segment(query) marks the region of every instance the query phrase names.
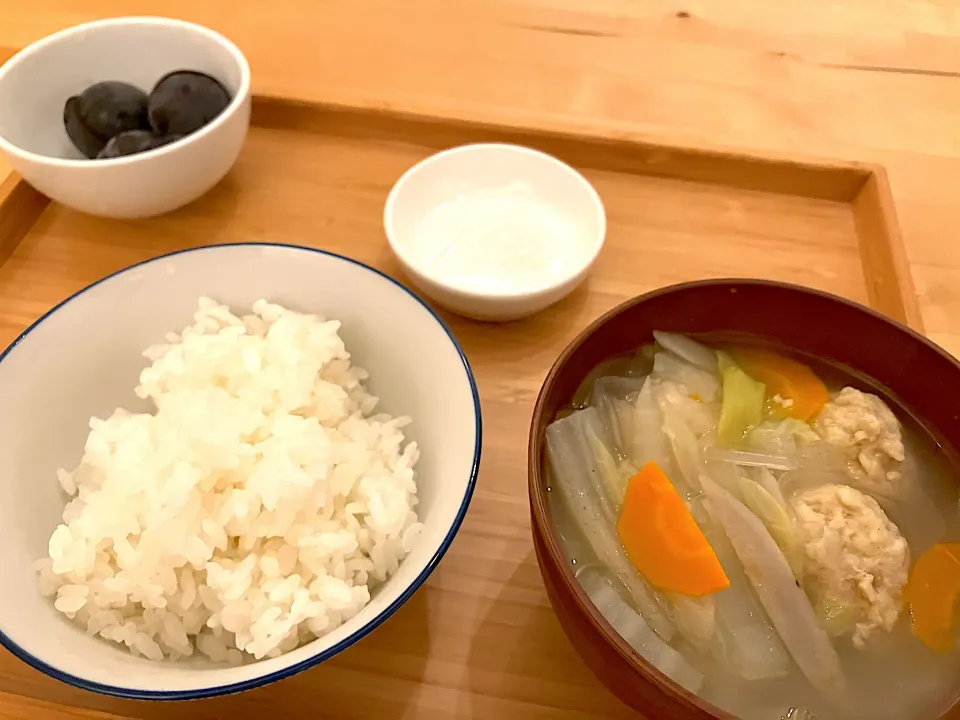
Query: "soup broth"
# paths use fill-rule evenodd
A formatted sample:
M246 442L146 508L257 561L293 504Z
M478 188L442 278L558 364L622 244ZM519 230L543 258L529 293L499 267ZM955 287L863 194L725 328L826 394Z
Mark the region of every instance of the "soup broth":
M775 720L810 713L818 720L845 718L892 720L938 718L960 693L960 666L956 650L935 652L913 630L911 611L925 608L903 603L907 572L937 544L960 541L960 517L954 458L883 389L851 370L781 351L755 356L741 339L721 336L690 338L658 334L660 342L600 364L588 377L548 431L549 507L557 537L573 572L612 626L649 661L714 707L744 720ZM748 523L780 557L762 556L768 570L744 569L747 543L736 524L724 525L725 513L748 512ZM903 460L884 455L866 438L884 415L881 405L893 412ZM665 487L664 477L683 503L669 512L640 507ZM758 422L742 421L730 436L730 417L757 417L756 399L742 400L757 388L749 369L767 378ZM813 502L845 543L832 562L815 553L840 542L819 526ZM716 571L722 574L719 589L688 597L672 583L691 581L699 594ZM702 532L702 538L669 539L685 521L684 507ZM703 539L717 559L689 564L691 578L678 577L676 569L704 550ZM792 637L803 617L813 621L820 644ZM854 422L849 436L860 451L835 444L839 430ZM846 599L837 615L824 610L835 589ZM770 585L790 568L795 589ZM631 524L656 523L671 517L656 532L631 529ZM781 445L767 443L768 437L788 427L788 440ZM806 420L789 415L797 404L816 412ZM881 432L879 445L898 454L894 440ZM831 662L837 662L838 683L826 676ZM798 395L794 399L770 391L782 387ZM656 557L679 558L669 567ZM873 467L875 449L883 469Z

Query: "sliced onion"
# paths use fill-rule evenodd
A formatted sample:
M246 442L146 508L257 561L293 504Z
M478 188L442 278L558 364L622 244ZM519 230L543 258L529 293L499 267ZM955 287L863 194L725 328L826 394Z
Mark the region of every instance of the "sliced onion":
M674 634L673 624L666 615L665 603L636 571L627 557L615 534L615 510L608 500L601 495L598 474L588 463L576 434L576 422L570 423L572 415L551 424L546 430L547 448L553 490L558 492L567 506L575 524L581 531L599 560L621 582L635 608L644 615L653 630L668 642Z
M654 359L654 370L651 376L656 379L670 381L683 386L688 393L695 395L703 402L715 402L720 398L721 386L719 374L715 371L711 372L688 362L677 355L664 351L658 351Z
M772 496L785 510L789 511L790 508L785 499L777 479L769 469L764 467L757 467L752 472L752 478Z
M686 495L688 500L693 498L700 490L699 476L703 471L703 460L700 445L695 435L683 418L670 403L660 403L662 418L662 432L667 437L682 478L672 477L670 478L681 493ZM680 483L681 478L683 482L682 487Z
M716 600L715 595L708 595L701 597L693 597L675 593L664 593L670 602L673 620L678 633L695 648L701 652L707 652L712 646L717 636Z
M662 347L689 362L709 372L716 373L718 368L718 362L716 353L708 347L684 335L654 330L653 334L656 340Z
M690 692L697 693L702 686L703 676L678 651L671 647L652 631L643 618L627 605L607 579L594 569L585 569L577 575L580 583L599 612L620 636L643 658L665 675Z
M705 475L701 479L711 515L719 521L728 536L759 599L788 650L801 670L815 687L829 699L840 705L846 705L849 701L848 689L840 660L828 636L820 624L807 596L797 584L788 562L760 520L740 502Z
M669 479L675 477L675 467L673 463L668 439L662 430L663 421L661 412L652 391L653 383L648 379L635 401L632 427L633 433L627 441L625 450L629 460L635 467L640 468L652 461L657 463Z
M712 652L717 661L748 681L786 676L792 665L790 656L755 595L734 548L718 522L711 517L707 538L721 563L730 581L730 589L717 593L716 604L717 638Z
M612 439L618 450L625 453L628 442L633 433L632 401L643 388L644 378L604 376L596 380L591 391L592 404L599 409L607 426Z

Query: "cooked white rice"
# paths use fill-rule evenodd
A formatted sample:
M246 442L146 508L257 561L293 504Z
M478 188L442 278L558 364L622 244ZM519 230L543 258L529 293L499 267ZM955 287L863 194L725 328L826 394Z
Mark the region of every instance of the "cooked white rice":
M194 324L144 353L153 363L142 372L136 394L155 403L154 414L134 414L118 408L107 420L92 418L81 464L72 472L60 471L59 480L71 499L49 541L49 557L37 562L41 593L56 597L55 607L82 627L151 660L177 659L199 652L216 661L240 663L245 656L272 657L329 632L361 610L369 602L371 589L394 573L422 529L414 509L417 502L413 467L419 454L415 442L405 443L402 429L411 419L372 413L377 401L362 385L368 374L351 364L336 321L296 313L262 300L242 319L210 299L201 299Z

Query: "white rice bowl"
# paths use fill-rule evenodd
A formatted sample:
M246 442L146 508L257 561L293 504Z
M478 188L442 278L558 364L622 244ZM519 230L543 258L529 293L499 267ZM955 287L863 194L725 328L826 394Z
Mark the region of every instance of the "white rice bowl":
M364 266L334 255L286 246L234 245L177 253L128 269L80 293L38 322L0 357L0 424L6 444L0 486L13 501L0 506L0 535L12 558L0 597L0 642L31 665L74 685L115 695L162 699L200 697L245 689L286 676L345 649L394 612L427 577L453 538L469 502L479 460L479 405L471 372L452 337L430 311L402 287ZM204 295L225 303L205 302L194 323L180 336Z
M363 387L368 374L351 363L336 321L297 313L260 299L243 318L208 298L201 298L193 325L144 352L153 363L142 372L136 395L155 404L156 412L132 414L121 407L105 419L92 418L83 458L76 471L59 470L59 481L71 500L49 542L49 556L37 562L41 593L56 597L55 607L86 630L153 660L176 659L200 652L215 661L242 663L245 653L255 658L274 657L333 630L369 603L371 589L394 573L423 529L415 513L417 443L405 443L402 430L412 419L373 413L378 400Z

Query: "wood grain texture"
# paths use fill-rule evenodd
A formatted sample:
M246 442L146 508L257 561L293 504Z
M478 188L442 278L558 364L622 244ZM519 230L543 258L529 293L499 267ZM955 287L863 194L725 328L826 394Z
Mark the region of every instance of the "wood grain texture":
M9 172L0 183L0 263L5 262L33 226L49 203L49 199L34 189L13 172Z
M773 157L729 149L658 144L648 139L613 139L598 135L565 133L421 116L387 110L358 109L256 96L252 120L257 132L276 131L286 138L288 146L311 148L319 141L337 149L403 146L416 148L418 155L406 167L434 151L472 142L511 142L538 148L598 177L594 182L611 215L611 227L615 229L621 207L642 210L631 217L624 232L638 237L631 248L636 263L667 250L679 256L690 252L689 270L674 270L674 281L716 276L770 277L825 288L861 300L861 293L838 281L839 274L853 270L851 281L865 283L867 300L896 319L920 329L921 321L885 174L880 167L783 155ZM6 202L0 185L0 251L9 254L44 205L43 198L13 176L6 179ZM814 227L806 228L805 203L855 218L853 242L862 268L832 269L820 261L849 250L848 240ZM759 246L770 245L791 225L784 258L767 254L769 247L743 255L737 249L742 239L729 234L725 217L748 215ZM694 228L701 242L683 242L650 233L645 227L656 216L663 227L679 233L698 207L704 206L704 221ZM363 162L367 174L357 173L351 180L369 186L382 169L376 163ZM386 190L405 168L383 154L384 166L398 168L382 180ZM715 254L728 254L735 261L712 264L705 261ZM783 203L782 210L757 204L760 196ZM723 206L704 205L710 193L723 199ZM214 205L207 210L218 218L225 210ZM339 163L360 163L360 159L345 158ZM615 183L603 183L603 174L615 179ZM101 232L107 234L113 225L108 223ZM288 169L279 160L276 169ZM370 215L379 222L379 210ZM804 258L811 247L815 254ZM647 273L657 265L649 263Z
M886 166L927 332L946 347L960 354L960 246L952 240L960 218L954 190L960 182L960 11L944 0L590 0L204 0L168 0L162 10L144 0L35 0L29 3L0 2L0 47L19 47L70 24L110 15L162 12L206 23L232 36L251 58L256 91L267 95L612 137L654 138L675 144L747 147L762 153L842 157ZM33 697L56 705L28 706L38 720L71 717L69 708L94 708L128 718L386 717L625 718L631 716L602 690L569 648L547 607L531 552L522 471L512 439L522 437L542 374L559 347L594 312L608 306L636 280L629 268L610 263L593 301L576 295L561 309L542 316L547 343L534 342L529 324L471 334L470 356L493 370L482 384L485 418L490 427L477 499L453 548L429 584L392 621L333 662L273 687L212 702L154 705L109 700L56 685L7 655L0 659L0 707L13 711ZM92 242L98 223L84 219L78 245L62 212L46 212L37 227L50 236L4 266L4 282L30 283L40 300L21 302L0 330L7 337L69 288L50 285L50 273L69 278L76 267L106 268L142 257L193 217L194 233L229 240L251 218L249 236L266 237L273 216L213 199L243 217L222 227L206 223L189 208L151 236L134 223L137 239L100 249ZM359 224L334 222L329 204L287 221L290 238L332 237L347 252ZM704 196L689 217L693 230L727 209L721 198ZM284 202L269 189L278 178L268 173L251 185L261 202ZM812 227L839 227L832 211L806 209ZM831 256L829 272L850 272L857 262L852 244L843 259ZM709 249L712 266L743 268L719 248ZM289 181L307 193L310 179L298 159ZM360 190L342 198L349 209L370 201ZM657 264L684 259L662 248L653 254ZM256 141L269 149L284 144L268 133ZM797 262L813 268L813 243ZM672 274L661 269L649 282L660 284ZM618 185L617 179L601 174L594 182ZM322 182L336 184L336 173L328 168ZM643 215L643 208L630 206L623 216ZM853 238L853 217L840 235ZM748 194L748 209L764 202ZM654 180L635 188L646 193Z
M719 147L702 142L695 144L671 143L643 134L615 135L584 129L566 132L539 126L465 119L452 116L418 114L390 108L357 107L261 95L254 97L252 121L256 126L315 133L333 133L345 137L407 140L413 135L422 147L439 150L464 142L509 142L534 145L575 165L597 167L630 173L839 201L849 201L856 197L874 170L872 165L809 156L798 153L759 153L748 148Z
M251 58L257 92L363 107L383 107L478 120L661 138L680 143L702 142L774 152L802 151L815 156L855 158L887 167L928 334L960 354L960 289L951 277L960 267L960 245L950 242L950 229L960 223L952 189L960 182L960 95L954 89L960 73L960 13L948 0L664 0L404 0L276 0L267 4L249 0L169 1L162 12L208 24L231 35ZM155 5L142 0L37 0L28 4L0 4L0 46L19 47L71 24L110 15L158 12Z
M94 711L84 708L75 708L13 694L0 692L0 720L36 720L40 717L44 720L128 720L121 716L113 714Z
M898 223L893 200L888 184L885 168L876 167L864 184L854 200L854 215L860 241L859 245L867 283L868 296L872 306L918 330L923 332L923 321ZM889 305L894 296L889 291L895 287L896 306Z

